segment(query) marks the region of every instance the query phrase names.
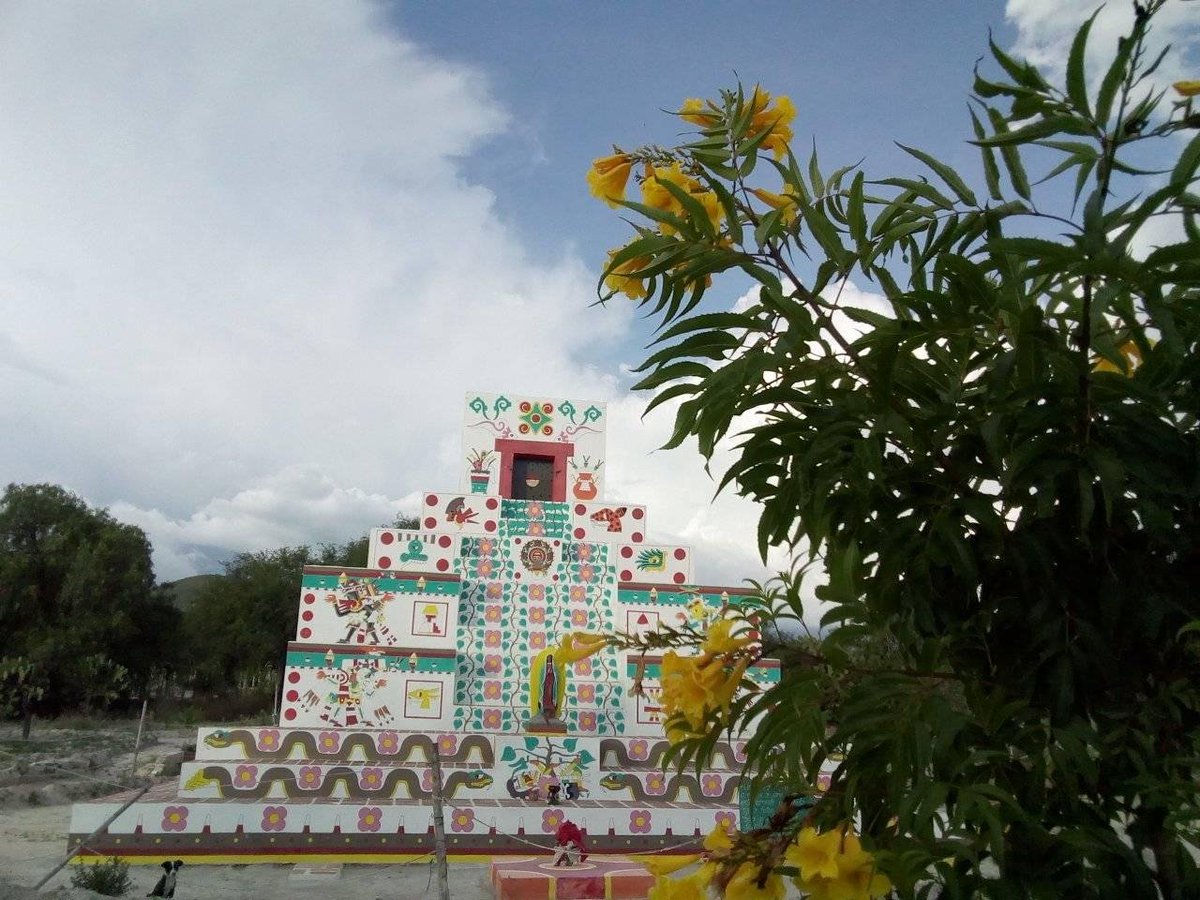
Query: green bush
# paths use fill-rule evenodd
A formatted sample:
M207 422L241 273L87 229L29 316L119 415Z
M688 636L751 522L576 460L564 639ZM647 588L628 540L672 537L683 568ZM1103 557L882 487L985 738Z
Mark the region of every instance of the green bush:
M93 891L106 896L121 896L131 891L132 883L128 875L129 864L118 857L113 856L102 862L91 864L77 864L71 877L72 886Z

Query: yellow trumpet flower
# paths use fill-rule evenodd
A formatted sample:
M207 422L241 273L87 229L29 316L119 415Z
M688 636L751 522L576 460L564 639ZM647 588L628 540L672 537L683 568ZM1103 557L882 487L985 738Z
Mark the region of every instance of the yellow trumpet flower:
M625 190L631 170L632 160L627 154L619 153L595 159L587 175L587 181L592 194L614 208L619 206L625 195Z

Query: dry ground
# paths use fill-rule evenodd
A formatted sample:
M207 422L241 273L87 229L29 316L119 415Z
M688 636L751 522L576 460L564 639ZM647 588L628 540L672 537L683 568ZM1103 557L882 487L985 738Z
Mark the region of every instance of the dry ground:
M29 742L21 741L16 727L0 725L0 900L26 900L49 897L90 900L101 895L70 886L71 867L61 870L39 894L31 888L65 856L71 801L106 795L128 785L175 778L161 774L163 767L195 741L196 728L174 729L148 728L139 751L137 771L133 771L133 750L137 721L98 722L85 720L61 723L36 723ZM436 896L436 876L430 863L399 866L345 866L339 878L305 882L290 879L292 865L185 866L175 896L181 900L240 900L247 897L257 900L376 900L404 900ZM486 865L450 864L450 896L456 900L492 900ZM161 874L157 866L133 866L129 872L134 885L127 897L144 897Z

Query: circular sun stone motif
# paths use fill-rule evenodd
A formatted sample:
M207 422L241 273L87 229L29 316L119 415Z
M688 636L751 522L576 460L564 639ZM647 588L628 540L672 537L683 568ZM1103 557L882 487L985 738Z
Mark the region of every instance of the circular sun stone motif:
M532 572L540 574L548 570L554 561L554 552L552 548L546 541L539 539L531 539L522 547L520 556L523 565Z

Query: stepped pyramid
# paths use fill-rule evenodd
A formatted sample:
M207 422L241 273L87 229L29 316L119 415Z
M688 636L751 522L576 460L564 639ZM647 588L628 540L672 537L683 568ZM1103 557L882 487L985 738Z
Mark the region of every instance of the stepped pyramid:
M397 860L432 850L432 756L441 760L446 841L455 855L526 854L553 844L553 833L565 817L585 829L593 853L643 851L692 843L718 823L737 824L742 744L719 744L713 768L700 774L661 771L666 743L658 701L659 658L609 649L558 667L546 655L570 632L645 632L667 624L701 623L748 590L693 585L691 551L650 540L645 506L604 499L606 407L586 401L479 394L464 401L464 463L458 492L423 494L419 531L373 530L366 569L304 568L295 639L287 645L284 693L277 726L199 729L196 760L185 764L178 784L149 791L96 836L84 841L128 799L120 795L74 806L68 841L83 854L217 862L274 862L324 857L365 862ZM778 680L778 663L764 659L747 674L763 686Z

